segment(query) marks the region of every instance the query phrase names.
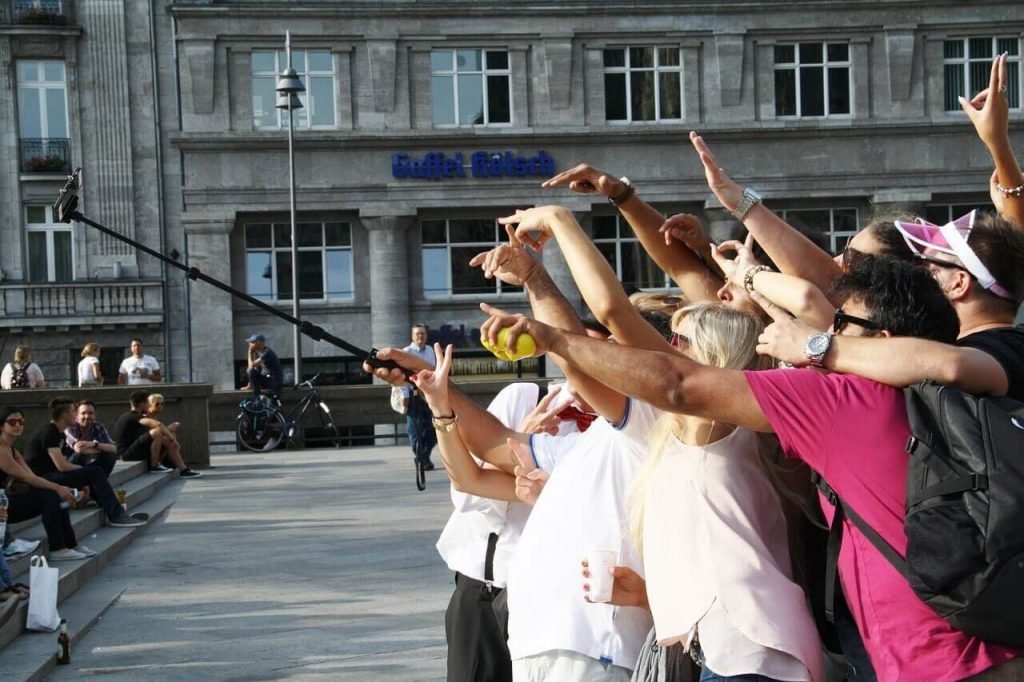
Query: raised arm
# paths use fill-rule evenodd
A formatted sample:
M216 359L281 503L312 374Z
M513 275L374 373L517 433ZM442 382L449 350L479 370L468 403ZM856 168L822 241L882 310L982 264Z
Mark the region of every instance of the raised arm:
M962 97L958 98L961 106L991 155L996 168L991 179L993 200L1000 214L1024 229L1024 188L1024 175L1011 147L1008 127L1007 66L1007 54L1003 53L993 60L989 86L969 101ZM1016 188L1017 192L1007 191Z
M843 335L833 337L831 345L823 360L824 366L833 371L858 375L895 387L909 386L928 379L972 393L1004 396L1009 389L1006 371L992 356L978 349L955 346L934 341L905 337L856 337ZM821 326L813 326L790 318L769 305L764 308L775 321L765 329L759 340L757 351L800 367L808 365L809 361L803 349L809 337L821 331Z
M742 220L743 224L782 272L808 280L823 290L828 290L832 282L840 273L840 268L831 257L802 234L760 203L756 203L746 214ZM731 212L737 209L742 199L743 190L725 173L701 136L691 131L690 139L703 164L708 185L724 207Z
M685 296L692 301L715 300L717 290L722 284L695 252L666 240L660 230L667 222L665 216L642 200L619 179L608 173L585 164L581 164L549 179L541 185L545 188L565 186L578 193L591 194L597 193L614 200L615 204L647 252L658 266L678 285Z
M440 344L435 344L435 355L441 360L436 370L423 369L412 377L413 383L424 397L432 413L441 426L435 427L438 444L445 467L457 491L498 500L513 501L517 499L515 491L515 477L503 471L480 467L471 455L460 433L463 427L460 423L468 420L457 416L450 399L448 378L452 362L452 346L448 345L442 352Z
M714 368L702 365L678 353L654 351L607 343L584 336L565 332L526 318L521 329L534 337L539 353L557 354L586 373L618 391L649 403L662 410L711 418L759 431L771 431L770 425L754 396L742 371Z

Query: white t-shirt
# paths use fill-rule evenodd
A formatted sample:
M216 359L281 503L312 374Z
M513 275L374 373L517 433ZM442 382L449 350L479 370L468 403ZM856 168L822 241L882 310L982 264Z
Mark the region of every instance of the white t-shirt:
M78 364L78 386L96 384L96 379L93 374L92 366L99 366L99 358L94 356L86 356Z
M151 374L160 369L160 365L153 356L143 355L140 359L131 354L123 360L119 369L119 374L123 374L127 375L127 379L126 383L129 385L146 385L154 383L151 378L140 376L139 370L143 368L148 369Z
M646 403L629 399L623 424L618 427L598 418L583 435L560 437L533 435L531 442L538 465L546 469L558 463L535 505L511 563L508 580L509 624L509 647L513 660L558 649L569 650L632 670L653 622L646 609L585 602L580 562L588 550L599 547L620 547L619 565L626 565L643 576L643 565L626 532L626 490L646 453L646 439L660 412ZM558 456L567 445L569 450Z
M30 362L25 368L26 373L29 381L30 387L35 387L44 382L44 377L42 371L36 363ZM12 383L14 376L14 363L7 363L0 374L0 387L6 390L12 388Z
M791 580L787 527L778 496L760 462L756 433L739 427L724 438L705 447L688 445L671 438L647 484L644 511L644 564L648 596L660 644L667 645L681 641L686 648L696 632L709 668L721 676L756 674L778 680L799 681L822 680L822 663L818 635L802 589Z

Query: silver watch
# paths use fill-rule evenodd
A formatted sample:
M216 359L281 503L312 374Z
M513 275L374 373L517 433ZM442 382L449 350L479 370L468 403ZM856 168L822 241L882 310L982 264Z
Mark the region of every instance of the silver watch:
M738 220L742 222L746 215L752 207L762 201L762 195L755 189L748 187L743 190L741 202L737 205L736 209L732 211L732 215Z
M817 367L823 367L824 359L831 345L834 335L830 332L820 332L809 337L804 346L803 350L811 365Z

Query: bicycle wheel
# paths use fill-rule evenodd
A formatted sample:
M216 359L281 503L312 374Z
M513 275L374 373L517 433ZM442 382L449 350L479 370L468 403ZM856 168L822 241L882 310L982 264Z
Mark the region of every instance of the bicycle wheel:
M304 420L303 433L303 441L306 447L313 445L320 447L341 447L341 436L340 431L334 421L328 405L323 401L319 401L311 412L315 412L316 417L307 416Z
M265 414L253 414L244 412L239 415L237 430L238 440L246 449L257 452L264 452L272 450L278 446L285 436L286 428L286 423L282 415L278 411Z
M425 491L426 485L426 473L425 464L418 460L414 460L414 464L416 471L416 486L418 491Z

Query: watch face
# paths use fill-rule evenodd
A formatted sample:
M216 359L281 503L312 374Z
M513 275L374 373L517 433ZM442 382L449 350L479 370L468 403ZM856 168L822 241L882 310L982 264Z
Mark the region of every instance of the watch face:
M760 192L755 189L747 187L744 191L744 196L751 199L754 202L759 202L762 200L762 196Z
M807 341L807 347L808 355L816 356L824 354L828 350L830 343L830 337L826 334L816 334Z

